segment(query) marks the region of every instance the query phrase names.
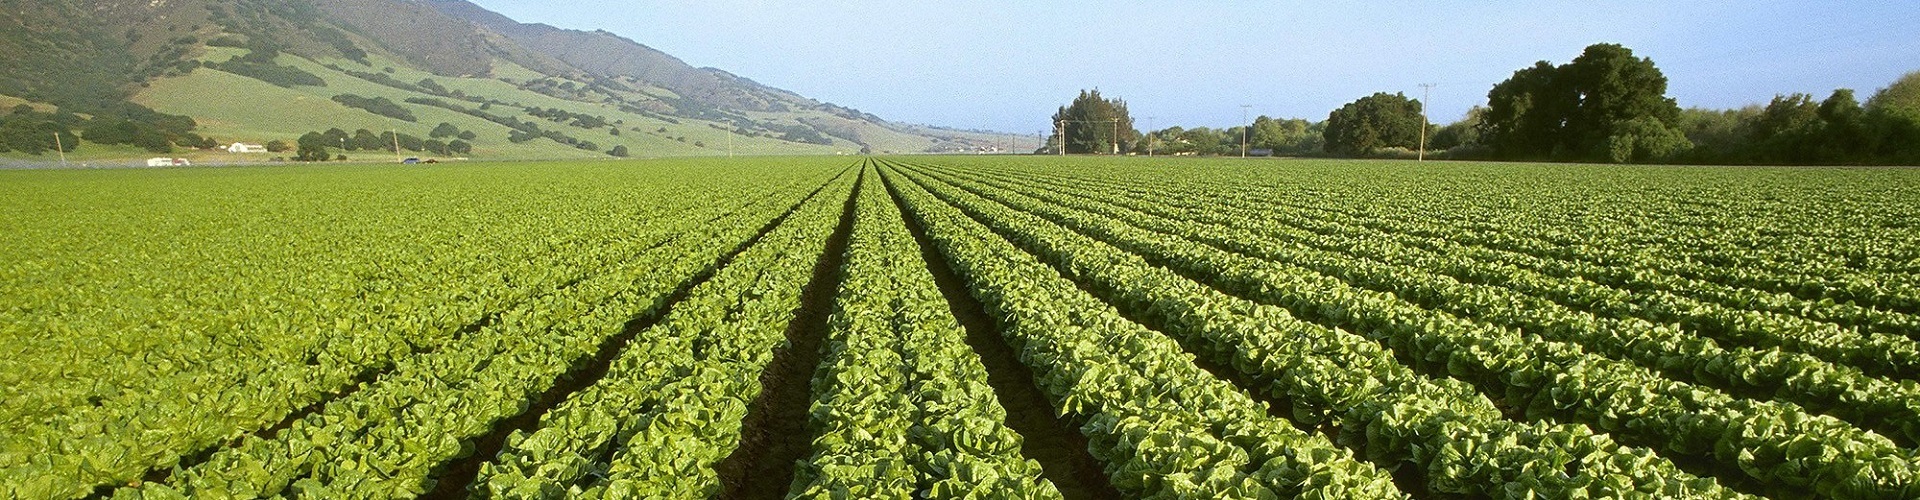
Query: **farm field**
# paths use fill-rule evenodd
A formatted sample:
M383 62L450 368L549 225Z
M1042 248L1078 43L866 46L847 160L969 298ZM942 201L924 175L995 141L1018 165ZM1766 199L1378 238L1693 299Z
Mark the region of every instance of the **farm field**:
M1920 486L1920 169L1743 168L1076 157L824 157L532 163L0 172L0 465L0 496L11 498L553 498L720 497L987 498L1919 498Z

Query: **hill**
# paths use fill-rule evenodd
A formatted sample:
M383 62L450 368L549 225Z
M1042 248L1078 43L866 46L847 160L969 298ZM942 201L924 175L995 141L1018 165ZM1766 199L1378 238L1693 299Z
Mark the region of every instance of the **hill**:
M822 154L950 152L1005 146L1017 138L896 123L848 107L817 101L714 68L697 68L644 44L602 31L581 31L518 22L463 0L62 0L48 2L0 1L0 5L19 15L0 23L0 97L59 112L0 116L13 121L38 120L15 128L72 126L82 150L104 145L125 145L138 135L145 150L203 161L243 161L292 156L292 151L238 156L200 147L237 142L294 144L310 133L325 137L332 154L378 157L395 151L375 149L372 141L351 141L363 131L428 155L486 158L566 158L751 154ZM87 134L91 117L114 121L93 128L127 133ZM457 154L446 146L456 139L471 148ZM465 131L471 140L432 132Z

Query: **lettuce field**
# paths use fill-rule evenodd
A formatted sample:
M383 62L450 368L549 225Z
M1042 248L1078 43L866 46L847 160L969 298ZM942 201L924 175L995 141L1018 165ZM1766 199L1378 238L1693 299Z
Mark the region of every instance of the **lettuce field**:
M1704 168L1335 161L976 157L822 158L509 164L0 172L0 497L15 498L1419 498L1917 498L1920 485L1920 169Z

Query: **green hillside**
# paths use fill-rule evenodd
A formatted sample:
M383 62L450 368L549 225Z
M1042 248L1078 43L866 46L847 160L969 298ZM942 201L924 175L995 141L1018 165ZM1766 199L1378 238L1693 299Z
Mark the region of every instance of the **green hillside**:
M343 61L318 62L283 54L275 62L319 75L327 85L285 88L223 71L204 68L188 75L160 79L134 96L134 101L161 112L195 117L203 134L225 142L263 143L274 140L295 141L301 134L329 129L390 131L425 137L441 122L478 134L472 157L494 159L607 157L603 152L624 144L634 156L677 156L726 155L727 135L719 123L682 120L678 124L626 112L602 104L561 99L519 89L501 80L477 78L446 78L398 67L389 75L402 83L429 79L446 88L491 101L508 103L493 106L489 113L539 122L524 111L526 107L548 108L604 117L617 126L589 129L545 121L542 126L600 146L589 151L541 138L519 144L508 141L512 129L491 121L434 106L406 103L407 99L436 99L476 109L480 104L386 86L326 67L334 66L353 71L380 72L384 61L372 60L373 66ZM833 154L837 152L858 152L859 146L849 143L825 146L739 136L736 143L737 154ZM383 97L400 104L419 119L414 122L396 120L334 102L333 97L344 94L366 97ZM232 50L212 50L202 59L213 62L233 57Z
M61 0L21 12L23 17L0 27L0 47L68 47L62 54L100 58L105 62L87 67L116 77L105 81L86 72L14 71L51 65L49 57L0 56L8 77L0 93L0 124L17 104L31 104L38 113L13 116L19 130L65 129L74 133L69 156L142 158L161 155L213 162L249 162L294 157L293 151L234 155L210 146L236 143L298 142L303 135L328 132L328 153L359 161L406 156L488 159L565 159L675 156L893 154L960 151L1009 142L1008 138L891 123L858 110L810 99L711 68L696 68L641 44L609 34L522 24L459 1L353 0L172 0L164 3L121 0ZM373 135L396 134L406 152L340 140L364 130ZM0 151L0 158L47 159L53 144ZM452 137L430 137L443 123L468 136L458 148L448 147ZM69 15L88 11L113 13L105 17ZM53 138L51 132L32 132L34 140Z

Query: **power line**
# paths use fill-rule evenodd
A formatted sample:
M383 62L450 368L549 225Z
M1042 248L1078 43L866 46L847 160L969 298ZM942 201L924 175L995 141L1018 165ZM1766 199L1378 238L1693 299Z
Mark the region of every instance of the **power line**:
M1435 84L1429 83L1424 83L1419 85L1423 90L1423 97L1421 101L1421 109L1422 123L1420 129L1420 144L1417 162L1424 162L1424 157L1426 150L1427 129L1429 121L1428 114L1428 109L1430 106L1430 99L1431 91Z
M1112 150L1115 155L1119 154L1119 137L1117 131L1117 126L1120 120L1115 119L1113 120L1059 120L1057 123L1057 137L1060 141L1057 143L1058 155L1065 156L1064 148L1067 141L1066 134L1066 124L1071 123L1108 123L1112 124L1113 131L1112 140Z

